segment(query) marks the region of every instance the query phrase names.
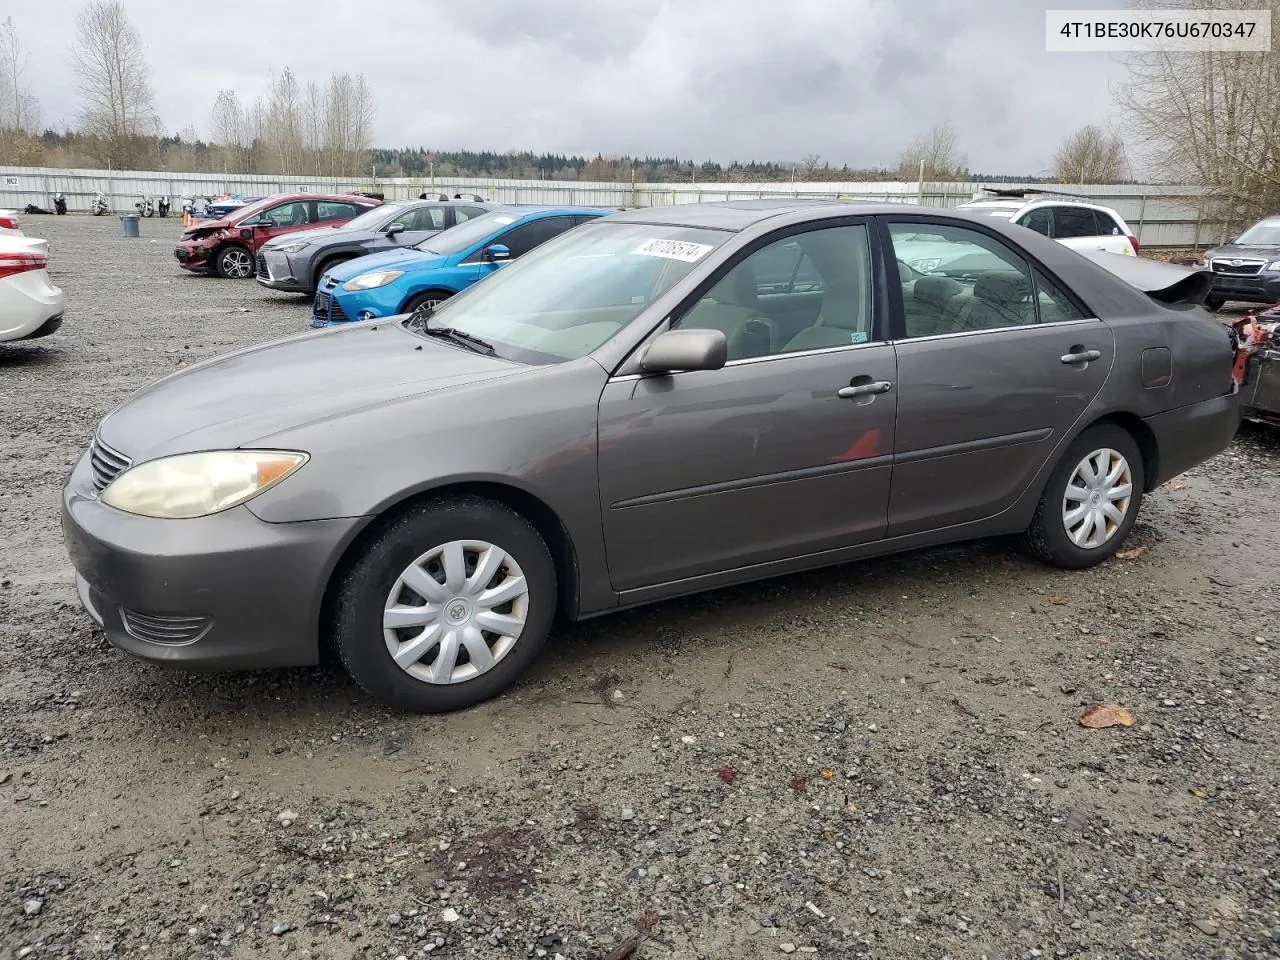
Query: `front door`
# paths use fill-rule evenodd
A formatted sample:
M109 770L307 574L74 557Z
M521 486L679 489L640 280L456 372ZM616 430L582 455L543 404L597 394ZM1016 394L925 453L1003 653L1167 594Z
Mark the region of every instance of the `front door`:
M729 343L729 360L723 369L615 378L606 385L599 406L599 472L610 575L615 589L625 591L880 539L885 531L897 400L894 347L881 339L883 308L873 291L869 234L865 222L849 221L837 226L806 230L757 248L727 265L706 294L676 313L673 327L722 329ZM792 331L790 304L785 316L771 317L769 300L777 279L755 266L777 264L780 244L797 245L814 265L822 303L807 327Z
M900 273L904 323L898 342L898 421L888 532L889 537L983 519L1000 513L1015 501L1104 385L1114 357L1114 341L1110 328L1084 311L1047 273L998 237L980 230L896 218L888 225ZM929 247L929 271L922 273L904 264L925 241Z

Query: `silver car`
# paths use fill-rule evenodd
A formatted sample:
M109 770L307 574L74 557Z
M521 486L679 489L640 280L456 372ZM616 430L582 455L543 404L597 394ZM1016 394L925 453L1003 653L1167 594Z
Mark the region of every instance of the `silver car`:
M118 648L163 663L223 668L313 664L327 641L357 682L382 701L420 712L459 709L500 693L533 661L559 614L574 620L697 591L974 537L1022 533L1034 554L1062 568L1084 568L1109 559L1129 535L1146 492L1224 449L1241 421L1236 339L1197 305L1210 288L1208 274L1109 254L1132 282L1038 233L992 219L910 206L762 200L681 205L615 214L567 231L429 312L359 322L241 350L191 367L148 387L106 417L63 490L64 531L83 603ZM900 264L897 246L925 231L973 267L934 275Z
M399 247L411 247L432 235L489 211L501 209L503 205L486 202L460 201L415 200L387 202L337 227L325 227L290 233L270 240L261 247L256 258L256 278L260 284L273 290L301 293L313 293L320 276L338 264L358 257Z

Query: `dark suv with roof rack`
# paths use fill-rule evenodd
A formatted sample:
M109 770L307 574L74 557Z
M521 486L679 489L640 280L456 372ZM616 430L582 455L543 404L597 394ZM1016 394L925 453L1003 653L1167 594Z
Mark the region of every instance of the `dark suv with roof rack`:
M1280 302L1280 216L1272 216L1260 220L1228 243L1204 252L1204 264L1213 272L1213 286L1204 304L1215 311L1228 301L1270 304Z

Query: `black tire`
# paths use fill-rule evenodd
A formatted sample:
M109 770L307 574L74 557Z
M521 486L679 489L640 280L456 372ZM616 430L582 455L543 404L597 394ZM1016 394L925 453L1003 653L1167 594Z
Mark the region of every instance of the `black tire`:
M252 279L254 275L253 258L249 250L240 244L229 243L218 249L214 257L214 269L218 276L227 279ZM247 257L247 273L240 273L241 265L240 257ZM237 264L233 269L231 262L234 258Z
M1069 446L1052 473L1040 500L1031 524L1026 533L1026 541L1031 552L1047 563L1065 569L1085 569L1107 560L1119 550L1132 528L1140 509L1145 478L1141 451L1131 435L1121 427L1111 424L1101 424L1088 428ZM1127 510L1117 529L1100 545L1090 548L1079 547L1070 537L1064 519L1063 508L1067 485L1076 469L1089 454L1104 449L1114 450L1126 460L1130 471L1132 491Z
M407 300L405 304L399 312L403 314L412 314L433 301L439 302L447 299L453 294L445 290L428 290L415 295Z
M1226 302L1225 298L1217 296L1210 296L1205 298L1204 303L1205 308L1211 312L1215 312L1221 309Z
M417 504L394 516L367 542L336 585L334 595L332 644L345 669L362 688L383 704L418 713L442 713L466 708L490 699L510 687L537 656L551 628L556 610L557 576L547 545L530 522L509 507L480 496L466 495L436 499ZM388 595L398 578L415 560L436 547L458 540L477 540L498 546L517 562L528 586L528 602L523 627L510 650L485 672L461 682L437 684L412 677L394 662L384 639L382 616ZM437 648L424 648L424 658Z
M353 258L349 256L334 256L325 260L318 266L313 275L311 287L311 293L315 293L318 287L321 277L328 271L334 267Z

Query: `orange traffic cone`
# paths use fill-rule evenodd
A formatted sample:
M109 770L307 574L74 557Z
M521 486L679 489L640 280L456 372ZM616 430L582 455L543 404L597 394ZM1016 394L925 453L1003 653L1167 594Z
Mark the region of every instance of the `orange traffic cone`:
M183 210L183 226L187 227L191 226L192 222L192 216L190 210Z

